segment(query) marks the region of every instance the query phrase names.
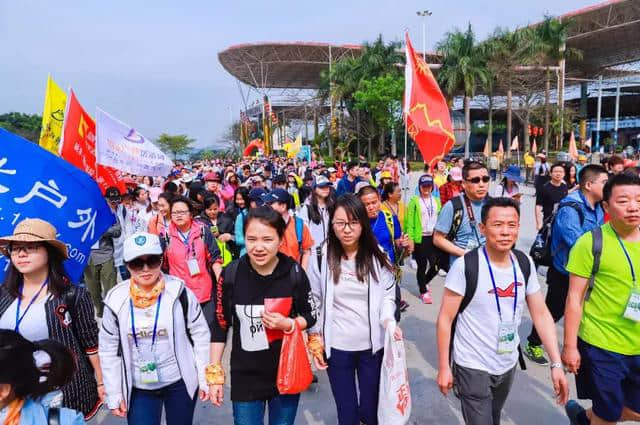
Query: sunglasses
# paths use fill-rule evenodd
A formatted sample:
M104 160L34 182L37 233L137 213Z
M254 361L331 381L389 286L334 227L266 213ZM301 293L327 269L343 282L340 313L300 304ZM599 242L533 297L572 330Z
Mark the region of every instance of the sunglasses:
M128 262L127 265L131 270L136 272L141 271L144 267L146 263L149 269L153 269L157 268L161 265L162 261L162 256L153 255L155 256L138 257Z
M476 184L480 183L482 181L483 183L487 183L490 181L490 177L488 176L483 176L481 177L475 177L466 179L466 181L471 183Z

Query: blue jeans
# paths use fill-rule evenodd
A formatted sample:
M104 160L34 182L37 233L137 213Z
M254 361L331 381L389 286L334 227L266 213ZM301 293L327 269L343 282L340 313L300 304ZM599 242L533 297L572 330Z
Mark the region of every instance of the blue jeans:
M266 405L268 402L269 412L269 425L293 425L295 420L300 394L292 395L280 395L268 400L262 400L243 402L232 402L233 409L234 425L263 425Z
M196 395L190 396L187 391L184 381L180 380L165 387L155 390L144 390L133 387L127 420L129 425L161 425L162 410L164 405L167 425L192 425L194 411L196 400Z
M332 348L327 371L333 395L335 400L339 425L358 425L362 422L367 425L377 425L378 400L383 350L379 350L376 354L372 354L372 350L358 351L344 351ZM359 401L356 386L356 377L360 396Z

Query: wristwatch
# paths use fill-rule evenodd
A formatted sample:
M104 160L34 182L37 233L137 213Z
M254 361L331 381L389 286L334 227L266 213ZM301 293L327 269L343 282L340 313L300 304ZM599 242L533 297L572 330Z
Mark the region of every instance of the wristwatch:
M561 369L563 368L563 364L561 363L551 363L550 365L550 369L552 369L552 370L557 368Z

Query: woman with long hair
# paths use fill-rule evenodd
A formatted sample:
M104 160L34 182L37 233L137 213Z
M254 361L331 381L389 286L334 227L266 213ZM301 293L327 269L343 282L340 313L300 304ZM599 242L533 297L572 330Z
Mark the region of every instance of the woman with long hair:
M318 176L314 184L308 203L304 204L296 215L302 219L308 227L314 242L312 249L312 257L316 256L318 247L322 245L326 239L330 225L329 218L335 204L336 199L335 190L329 180L323 176Z
M4 284L0 286L0 329L12 329L32 341L51 339L62 343L72 352L77 364L77 370L70 382L61 388L63 398L62 405L80 412L88 419L94 416L102 403L104 391L98 356L98 326L96 322L94 308L89 292L84 287L72 286L62 264L68 257L67 246L56 238L57 230L49 223L39 219L25 219L16 226L13 235L0 237L0 250L10 261Z
M157 207L157 212L149 222L147 231L152 234L159 235L165 232L169 225L171 219L170 208L170 203L174 196L174 194L167 192L163 192L158 196Z
M579 188L577 176L577 166L573 163L567 163L565 167L565 176L564 180L567 185L569 194Z
M389 212L397 217L403 229L406 209L404 203L402 200L402 191L400 185L395 182L389 182L383 186L381 194L381 200L382 202L381 209Z
M55 341L49 340L44 340L37 342L30 342L18 333L11 330L0 330L0 362L3 366L0 370L0 421L5 425L34 424L41 424L52 423L51 419L55 414L53 409L44 402L44 396L67 384L71 379L75 371L75 362L73 356L65 346ZM86 423L80 413L70 409L63 408L57 410L58 425L81 425ZM39 353L46 353L49 363L45 372L36 365L35 357Z
M244 234L244 229L247 215L250 208L249 189L245 187L238 187L234 195L234 203L236 214L234 225L234 229L235 243L237 251L237 257L246 254L246 250Z
M297 410L299 394L279 394L276 383L283 336L294 331L296 327L303 330L315 323L315 312L311 302L311 292L306 274L294 260L286 255L278 252L284 235L286 225L281 215L267 205L250 210L247 217L245 234L247 254L226 267L217 286L216 297L216 312L213 330L212 364L210 371L212 387L211 398L213 404L220 406L223 399L225 374L221 363L229 328L233 328L231 359L231 397L235 425L262 425L266 406L268 405L270 425L293 425Z
M153 211L151 203L149 199L149 194L148 190L142 187L136 187L132 193L132 201L130 206L126 207L126 211L124 212L123 235L124 239L135 232L144 231L148 229L149 222L153 215Z
M377 425L378 396L386 326L395 326L395 283L392 266L387 256L379 247L364 205L355 195L347 194L337 198L326 245L323 249L323 255L326 261L319 265L312 261L309 270L309 277L315 302L318 309L318 319L315 326L310 328L309 345L316 367L327 370L332 391L336 405L339 425L350 425L362 423L369 425ZM394 338L401 339L402 333L399 327L395 327Z
M161 273L162 249L158 236L141 232L132 235L124 242L123 257L131 277L110 290L105 299L105 311L100 333L100 355L105 384L107 405L114 415L127 418L129 425L160 425L164 406L167 425L187 425L192 424L197 392L202 400L207 400L209 392L207 388L205 370L210 354L210 331L198 300L181 279Z

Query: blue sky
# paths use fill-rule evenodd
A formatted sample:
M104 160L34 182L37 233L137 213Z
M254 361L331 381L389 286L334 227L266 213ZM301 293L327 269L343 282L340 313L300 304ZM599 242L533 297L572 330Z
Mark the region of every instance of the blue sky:
M91 113L97 105L153 139L162 132L187 134L196 139L198 147L209 146L219 140L230 123L230 106L237 117L242 103L235 81L219 64L216 53L234 44L264 41L313 41L339 43L357 43L373 39L380 33L388 40L401 40L404 28L409 29L416 48L422 48L421 22L414 12L427 8L434 13L427 21L427 45L429 49L448 31L456 27L465 28L470 21L480 39L484 38L497 26L516 27L539 21L546 12L555 15L593 4L596 0L539 0L535 2L506 0L482 0L426 1L408 0L240 1L139 1L0 0L0 113L14 111L41 114L46 77L49 72L63 88L73 87L81 102Z

